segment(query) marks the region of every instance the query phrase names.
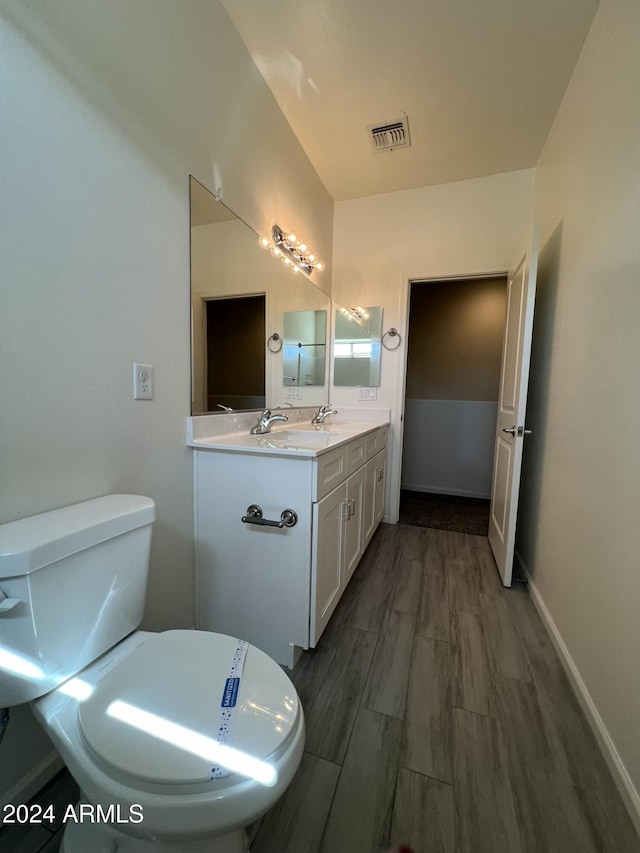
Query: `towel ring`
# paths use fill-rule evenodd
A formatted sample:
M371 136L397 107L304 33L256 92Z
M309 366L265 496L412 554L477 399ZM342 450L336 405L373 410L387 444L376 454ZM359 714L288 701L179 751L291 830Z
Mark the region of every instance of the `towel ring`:
M399 333L396 328L392 327L382 336L382 344L386 349L391 351L396 350L400 346L401 342L401 337ZM389 346L385 341L386 337L393 338L397 338L398 340L395 346Z
M283 344L282 338L280 336L276 331L267 339L267 347L271 353L277 353L281 351ZM273 347L272 344L276 344L276 348Z

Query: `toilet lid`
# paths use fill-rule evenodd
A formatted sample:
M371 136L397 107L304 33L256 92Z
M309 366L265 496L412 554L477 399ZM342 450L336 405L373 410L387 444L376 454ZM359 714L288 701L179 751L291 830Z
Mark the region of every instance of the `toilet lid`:
M216 751L221 720L221 706L239 640L225 635L202 631L178 630L154 635L100 678L91 696L79 705L79 727L90 750L115 773L159 784L193 784L212 780L214 765L225 775L237 773L258 779L273 772L266 759L279 749L291 734L299 714L299 701L292 683L276 663L257 648L248 646L240 679L227 745L234 750L230 763Z

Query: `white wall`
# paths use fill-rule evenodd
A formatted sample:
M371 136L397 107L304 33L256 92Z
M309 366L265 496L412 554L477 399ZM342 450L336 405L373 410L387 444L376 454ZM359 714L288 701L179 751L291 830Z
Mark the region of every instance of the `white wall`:
M603 742L611 747L640 828L640 551L637 528L640 517L640 454L638 450L640 335L640 94L640 4L603 0L536 169L535 215L542 225L540 268L527 422L534 432L525 444L517 547L550 624L576 669L577 679L600 722Z
M533 169L337 203L335 209L332 295L337 303L345 305L383 306L383 331L396 326L402 338L400 347L392 352L383 349L381 379L376 402L358 402L358 391L354 388L331 387L331 402L337 406L388 407L392 412L386 504L390 521L397 521L402 449L402 421L408 304L408 284L411 279L443 278L454 275L469 276L504 272L513 266L526 244L532 221Z
M266 232L273 222L300 230L324 258L331 258L332 204L217 0L57 0L52 4L2 0L0 71L2 130L0 137L0 256L2 260L0 327L0 521L7 521L110 492L136 492L151 496L158 505L145 627L153 629L193 625L191 452L185 447L185 419L189 413L189 172L210 188L221 188L223 200L258 231ZM37 765L48 760L48 748L26 709L16 709L1 748L0 800L19 789ZM131 377L134 360L155 365L156 395L152 402L132 401Z

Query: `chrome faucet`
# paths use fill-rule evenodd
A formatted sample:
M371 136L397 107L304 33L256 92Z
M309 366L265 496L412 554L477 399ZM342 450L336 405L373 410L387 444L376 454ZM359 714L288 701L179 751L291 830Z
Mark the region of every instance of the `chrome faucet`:
M320 406L314 417L312 418L311 423L314 424L323 424L327 416L334 415L338 414L337 410L331 407L330 404Z
M271 410L272 409L266 408L262 413L256 425L250 429L250 435L263 435L271 432L271 425L273 422L284 421L288 421L288 416L281 414L272 415Z

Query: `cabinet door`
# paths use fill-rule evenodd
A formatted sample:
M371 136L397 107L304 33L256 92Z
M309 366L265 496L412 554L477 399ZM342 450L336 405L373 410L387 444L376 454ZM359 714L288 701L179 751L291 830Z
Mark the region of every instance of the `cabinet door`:
M365 477L364 506L364 542L366 547L384 513L384 483L386 460L386 450L383 449L367 463Z
M371 461L373 464L374 490L373 513L374 524L373 529L374 531L384 515L384 501L385 485L386 463L386 450L383 450L374 457Z
M315 647L339 600L343 588L342 581L343 516L346 512L347 484L343 483L313 506L313 537L311 583L310 632L310 646Z
M344 568L343 585L346 586L363 552L365 544L364 534L365 472L367 466L363 466L348 479L346 484L347 490L346 498L347 506L346 518L344 522L344 543L343 556Z
M375 529L375 477L374 473L375 467L375 459L371 459L365 466L364 510L364 539L365 547L369 542Z

